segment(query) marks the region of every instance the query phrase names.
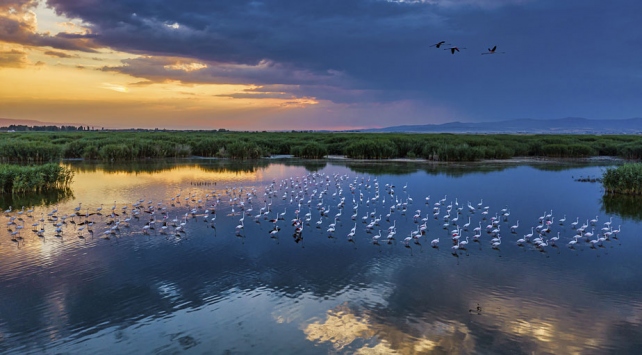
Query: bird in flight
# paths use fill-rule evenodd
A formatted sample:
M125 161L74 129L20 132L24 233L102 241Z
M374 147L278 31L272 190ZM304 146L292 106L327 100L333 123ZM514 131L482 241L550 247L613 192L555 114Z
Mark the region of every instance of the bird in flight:
M450 50L451 52L451 54L455 54L455 52L460 52L460 49L467 49L465 48L461 48L454 46L452 47L443 49L446 50Z
M430 46L430 47L434 47L439 48L443 45L450 45L444 42L446 41L441 41L437 43Z
M482 55L491 54L503 54L506 52L496 52L497 47L496 45L492 48L488 48L488 52L482 53Z

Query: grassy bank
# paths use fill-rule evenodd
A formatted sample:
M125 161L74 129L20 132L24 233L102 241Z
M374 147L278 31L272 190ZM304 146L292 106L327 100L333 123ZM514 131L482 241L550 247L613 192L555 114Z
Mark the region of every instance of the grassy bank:
M176 158L194 156L236 159L253 159L273 155L289 154L303 158L321 158L327 155L339 155L357 159L421 158L436 161L475 161L487 159L507 159L519 156L562 158L576 158L596 156L617 156L627 159L642 159L642 136L626 135L523 135L409 134L388 133L384 134L355 133L267 132L213 132L197 131L190 132L150 131L92 131L88 132L20 132L5 134L0 141L0 162L56 162L63 158L75 158L106 161L131 161L153 158Z
M622 165L615 168L608 168L604 174L602 181L606 193L611 194L642 195L642 163L631 163Z
M24 166L9 164L0 164L0 194L9 194L22 193L41 192L54 189L66 189L73 178L73 172L69 169L54 163L32 166Z

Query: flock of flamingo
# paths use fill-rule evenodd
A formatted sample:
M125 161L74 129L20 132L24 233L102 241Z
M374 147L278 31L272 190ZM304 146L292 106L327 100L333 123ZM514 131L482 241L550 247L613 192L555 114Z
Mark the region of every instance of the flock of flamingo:
M580 217L568 222L566 215L556 220L552 210L544 213L530 226L509 223L510 209L506 207L494 213L483 202L462 204L458 199L448 200L447 196L435 201L428 195L420 201L414 201L405 184L399 193L393 184L380 184L376 177L353 177L338 174L310 173L304 176L289 178L267 184L261 192L255 188L229 187L208 192L201 191L179 192L173 197L165 201L140 200L120 206L115 201L111 207L83 207L82 201L71 211L61 215L57 208L35 212L33 208L14 211L11 206L5 212L10 239L19 247L28 237L28 225L33 235L44 240L49 237L62 239L72 237L82 239L99 237L107 240L128 235L164 235L168 238L186 238L198 221L211 228L232 231L231 225L238 223L234 229L235 236L243 238L252 234L267 234L273 239L284 233L291 234L296 242L303 240L303 234L341 238L353 243L364 241L376 245L384 243L410 247L411 243L420 245L423 240L437 250L441 244L447 244L453 253L466 249L470 243L488 242L491 248L498 249L504 245L531 246L543 251L548 247L564 244L570 248L585 244L595 248L620 234L620 226L615 230L612 218L600 225L599 215L580 224ZM573 230L572 235L562 235L560 231L553 231L555 225L567 225ZM347 219L353 227L344 235L338 231ZM246 218L255 222L252 227L244 225Z
M455 54L456 52L460 52L461 49L466 49L468 48L455 46L445 42L446 41L441 41L439 42L434 44L429 47L433 47L440 48L443 46L448 47L443 49L451 52L451 54ZM506 53L504 52L497 52L497 47L496 45L491 48L490 49L489 47L487 52L480 53L483 55L502 54Z

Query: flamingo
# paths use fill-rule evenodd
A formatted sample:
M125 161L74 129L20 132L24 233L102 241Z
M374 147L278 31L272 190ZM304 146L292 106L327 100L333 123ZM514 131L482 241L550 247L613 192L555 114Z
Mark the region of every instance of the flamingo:
M468 219L468 223L467 223L463 225L463 229L467 231L469 226L470 226L471 220L470 216Z
M432 45L430 45L430 47L434 47L439 48L443 45L451 45L449 44L444 41L441 41Z
M452 46L454 47L445 48L445 50L450 50L451 52L451 54L455 54L455 52L460 52L460 49L468 49L464 47L460 48L456 46Z
M380 239L382 235L381 234L381 230L379 230L379 234L374 236L373 236L372 240L374 244L378 244L378 240Z
M469 237L467 236L465 241L461 241L459 242L460 248L465 248L465 246L469 243L468 241Z
M514 232L515 232L515 228L516 230L519 226L519 220L517 220L516 225L511 226L511 231Z
M571 227L573 228L577 228L576 227L579 223L579 217L577 217L576 221L571 223Z
M497 54L503 54L506 52L496 52L497 46L495 45L494 47L490 48L488 48L488 52L481 53L482 55Z

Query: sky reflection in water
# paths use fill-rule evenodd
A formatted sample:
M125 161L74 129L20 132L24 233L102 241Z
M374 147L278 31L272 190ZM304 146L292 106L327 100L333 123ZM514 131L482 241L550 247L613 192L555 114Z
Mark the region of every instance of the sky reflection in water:
M290 222L297 207L281 189L270 199L263 194L271 182L297 176L300 182L310 171L294 162L227 165L223 162L192 161L118 167L71 164L77 171L71 195L34 208L33 219L14 211L9 215L23 218L22 242L12 242L10 232L0 231L0 288L0 351L10 353L169 353L173 352L308 353L510 353L638 353L642 348L642 297L639 223L633 203L603 202L601 185L575 182L572 177L601 174L602 166L566 166L562 171L552 166L419 166L408 164L315 164L307 167L325 175L316 180L330 183L322 205L331 209L321 228L314 227L320 218L316 197L309 209L304 202L299 217L311 211L312 218L297 243ZM511 211L507 222L501 222L502 246L492 250L487 233L453 255L449 229L442 229L445 206L441 206L438 219L432 218L433 204L444 197L450 203L490 206L488 219L504 207ZM103 233L115 200L116 221L140 199L143 205L166 206L170 221L197 207L199 212L187 221L185 235L160 235L160 223L147 236L142 228L152 215L145 212L105 240ZM60 215L71 215L81 202L81 211L93 212L103 204L104 216L92 215L94 234L79 239L82 217L68 218L61 237L55 237L52 222L45 223L45 237L36 237L31 224L57 207ZM581 223L597 216L597 230L613 216L613 227L621 226L622 232L594 249L582 238L574 250L565 246L574 234L569 223L579 217ZM552 223L549 236L561 235L557 246L540 251L531 244L520 247L514 242L538 224L538 217L551 211L558 221L566 214L566 224ZM242 215L229 204L233 186L234 193L256 191L251 216L245 217L243 230L238 237L234 231ZM418 208L428 219L428 234L406 247L402 240L418 227L412 216ZM326 229L339 211L333 174L349 176L340 182L346 202L332 239ZM276 238L269 237L273 224L253 215L272 201L270 219L287 212ZM203 210L213 203L205 195L221 194L214 227L203 221ZM385 216L372 233L367 233L360 218L369 212ZM365 200L357 207L358 220L352 221L352 195L349 186L357 177L356 200L362 190ZM459 226L471 219L469 238L482 217L480 208L473 215L463 208ZM385 219L394 198L409 204L405 216L396 210L388 223ZM394 219L398 230L394 240L388 243L384 234ZM366 205L366 200L375 196L374 179L379 181L380 200ZM356 222L358 230L352 243L345 237ZM371 241L381 228L384 236L377 246ZM430 240L440 237L440 249L430 248ZM385 184L395 184L395 195L386 194ZM514 235L508 228L519 220L520 227Z

